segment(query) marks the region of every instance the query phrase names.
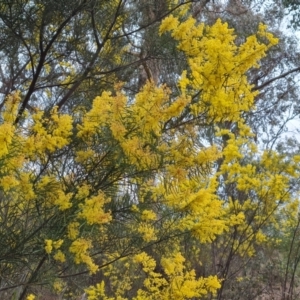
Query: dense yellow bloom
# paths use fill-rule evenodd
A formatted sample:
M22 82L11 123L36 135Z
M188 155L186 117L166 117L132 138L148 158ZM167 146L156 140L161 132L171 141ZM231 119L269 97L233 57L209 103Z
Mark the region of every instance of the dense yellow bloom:
M167 16L162 22L160 26L159 33L161 34L167 31L173 30L177 28L179 24L179 23L178 19L171 15Z
M65 210L71 207L72 205L72 203L70 201L73 195L72 193L64 194L66 193L60 190L58 192L57 190L57 195L56 195L54 200L54 204L58 206L61 211Z
M0 180L0 186L4 189L2 190L7 191L14 188L15 187L19 185L19 181L13 176L11 175L7 175L9 176L3 176Z
M138 290L137 297L133 298L136 300L169 299L180 299L182 300L200 297L209 293L215 294L221 285L216 276L210 276L206 278L201 277L197 279L194 270L187 271L184 264L186 259L178 252L168 257L162 257L161 264L167 277L167 280L161 277L161 274L153 272L156 264L154 260L146 254L142 253L135 256L135 262L143 265L144 272L148 273L148 277L144 281L144 285L145 289Z
M154 241L157 239L155 232L154 226L153 228L150 224L145 223L141 223L138 227L137 230L142 236L143 240L147 242Z
M196 25L193 18L189 18L176 27L168 26L170 20L174 23L174 17L167 17L160 27L161 32L171 31L174 38L179 41L179 49L186 53L189 58L189 63L191 70L191 76L187 77L186 71L183 72L182 77L179 83L181 90L185 90L188 85L202 91L202 101L193 105L192 110L196 116L207 108L210 115L214 117L216 121L226 118L233 120L239 120L240 111L248 111L252 106L257 92L251 92L251 87L248 83L244 73L250 68L258 64L258 60L266 55L266 51L278 41L260 25L258 35L262 35L266 38L267 44L260 43L255 35L248 37L245 43L238 47L234 43L235 37L233 33L233 29L229 29L227 23L223 23L219 19L214 25L210 27L200 24Z
M88 251L92 246L91 242L88 240L81 238L79 238L72 242L72 243L69 249L69 250L74 256L74 260L76 264L80 264L82 263L86 264L91 274L97 273L98 267L93 261L91 257L89 256Z
M25 143L30 150L29 155L31 152L37 154L42 155L44 151L48 151L53 152L66 146L69 142L69 138L72 133L72 117L68 115L58 114L56 106L52 111L49 118L45 118L43 111L38 111L32 116L33 124L31 129L35 135L30 137Z
M149 255L144 252L141 253L134 256L134 262L139 263L141 263L143 266L143 270L148 273L149 272L153 271L156 265L156 263L154 259L149 256Z
M109 202L109 201L102 192L98 192L100 193L98 195L91 198L85 200L85 203L80 205L81 209L81 211L78 215L79 218L83 218L86 219L87 223L91 225L94 224L101 224L109 222L111 220L111 216L110 213L106 213L103 211L103 207L105 203Z
M173 275L182 272L184 268L183 263L185 262L185 258L179 253L177 253L173 256L169 258L163 258L161 261L162 266L164 267L164 270L168 276Z
M82 256L85 255L86 255L87 250L92 246L90 241L86 240L81 238L82 239L78 239L73 242L70 248L70 252L75 254L75 262L78 264L82 262Z

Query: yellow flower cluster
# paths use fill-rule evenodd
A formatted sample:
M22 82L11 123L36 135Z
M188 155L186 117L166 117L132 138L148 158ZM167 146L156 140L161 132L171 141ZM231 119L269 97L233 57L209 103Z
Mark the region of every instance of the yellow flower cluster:
M55 241L48 239L46 239L45 242L45 249L46 253L50 254L51 253L53 249L59 249L63 243L64 241L60 239L60 240Z
M142 213L142 217L141 215L142 220L147 221L152 221L157 219L157 217L155 213L151 210L144 210Z
M94 286L90 286L89 288L85 289L85 291L88 300L96 300L100 299L107 300L115 300L113 299L120 300L126 299L121 297L113 298L107 297L105 294L105 288L104 281L101 281L103 282L97 284Z
M135 263L142 264L144 272L148 274L148 276L144 281L144 285L145 289L138 290L137 296L133 300L172 299L180 299L178 300L191 299L197 297L201 297L210 293L215 294L221 285L216 276L210 276L206 278L201 277L197 279L194 270L187 271L184 265L185 259L178 251L168 257L162 257L161 264L168 279L163 278L161 274L153 271L156 265L156 263L150 256L145 253L141 253L135 256Z
M151 83L147 83L136 96L134 103L130 103L126 96L121 92L119 85L115 97L106 92L94 99L93 106L91 110L87 112L81 124L77 126L78 130L77 136L81 138L87 143L91 143L95 135L100 134L105 128L109 128L113 138L118 142L129 163L134 165L140 169L156 168L160 160L159 155L150 146L162 139L164 122L171 118L179 116L190 101L190 97L180 96L173 101L170 101L170 91L165 87L156 87ZM83 152L77 152L77 162L83 161L88 155ZM164 144L160 144L160 149Z
M110 213L105 213L103 210L103 205L109 201L109 199L106 199L104 194L101 191L98 195L91 198L86 199L84 203L80 205L81 211L78 215L78 218L82 218L86 220L88 225L96 224L100 224L107 223L111 220L111 216Z
M33 125L30 131L32 131L31 135L24 141L26 146L28 155L32 155L36 154L43 155L45 151L53 152L58 149L60 149L67 145L68 145L70 136L72 133L72 117L68 115L62 115L57 112L57 108L54 108L51 112L49 117L45 116L43 111L40 111L33 115Z
M20 94L19 92L15 92L7 97L5 104L5 108L1 115L2 119L2 121L0 125L0 158L5 155L6 155L11 152L10 146L12 142L14 134L16 129L13 123L17 116L18 108L20 101Z
M249 110L254 105L254 98L258 92L253 92L245 74L251 67L258 66L258 61L266 55L266 51L272 46L277 44L278 40L272 34L267 32L265 25L260 25L257 35L249 36L245 43L239 46L234 43L235 37L233 33L233 29L229 29L227 23L222 23L220 19L212 26L206 26L203 24L196 24L196 21L191 17L179 24L178 19L173 16L169 16L163 20L160 29L160 34L170 31L175 40L179 42L178 48L186 54L188 58L189 66L191 70L189 75L184 71L179 82L179 86L184 94L187 86L191 87L197 90L201 90L201 101L193 104L192 109L194 115L198 115L208 110L209 116L213 118L215 122L226 120L238 121L240 118L240 112ZM263 36L265 39L266 43L261 43L257 38Z
M53 255L55 256L53 256L55 260L60 262L63 263L66 261L66 258L64 253L60 250L59 250Z
M79 238L72 242L72 243L69 249L70 253L74 254L74 260L76 264L80 264L82 263L86 264L91 274L97 273L98 267L94 262L88 253L88 251L92 246L91 242L90 241L83 238Z
M70 240L74 240L78 237L79 233L79 229L80 223L78 222L72 222L68 224L68 237Z
M157 239L156 234L155 236L155 231L154 227L147 223L142 222L138 227L137 230L142 236L143 240L147 242L154 241Z

